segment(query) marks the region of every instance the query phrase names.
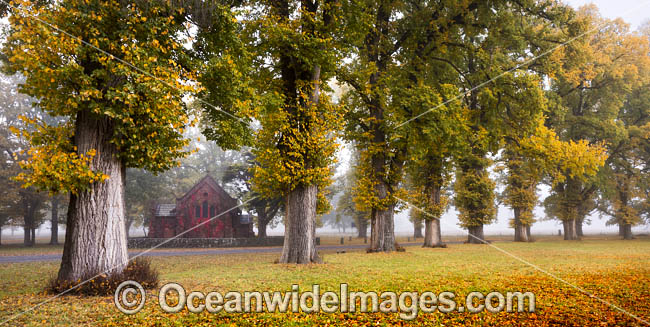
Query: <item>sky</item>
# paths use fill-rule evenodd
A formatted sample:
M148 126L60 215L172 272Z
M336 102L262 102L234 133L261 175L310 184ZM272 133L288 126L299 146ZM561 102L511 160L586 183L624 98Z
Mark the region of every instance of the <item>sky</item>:
M600 10L601 15L607 18L622 18L632 26L630 27L634 30L640 26L645 21L650 19L650 1L646 0L563 0L568 4L576 8L586 4L595 3Z

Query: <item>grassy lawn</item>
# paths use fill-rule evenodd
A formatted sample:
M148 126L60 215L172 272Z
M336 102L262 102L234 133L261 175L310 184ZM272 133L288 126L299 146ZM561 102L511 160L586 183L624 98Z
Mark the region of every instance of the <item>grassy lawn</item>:
M164 257L153 258L153 263L161 273L161 284L173 281L183 285L188 292L195 290L205 293L212 291L289 291L292 284L299 284L301 291L311 290L311 284L321 284L321 293L329 290L338 292L340 283L348 283L351 291L430 291L434 292L451 291L457 294L456 302L464 303L464 296L473 291L489 292L528 291L536 294L537 311L532 313L422 313L413 321L401 320L397 314L323 313L314 314L292 313L261 314L191 313L186 311L176 314L165 314L157 304L157 291L151 292L144 309L138 314L128 316L116 311L111 297L84 297L68 296L55 299L10 322L15 326L102 325L128 326L241 325L406 325L487 325L574 326L641 325L638 321L515 259L490 246L453 244L446 249L425 249L410 246L405 253L381 254L367 254L362 251L350 251L344 254L324 253L325 265L289 266L274 264L277 254ZM645 238L629 241L588 239L580 242L565 242L547 238L534 243L495 242L494 245L598 297L646 320L650 319L650 239ZM49 298L42 291L44 284L58 270L58 262L3 264L0 270L0 322Z

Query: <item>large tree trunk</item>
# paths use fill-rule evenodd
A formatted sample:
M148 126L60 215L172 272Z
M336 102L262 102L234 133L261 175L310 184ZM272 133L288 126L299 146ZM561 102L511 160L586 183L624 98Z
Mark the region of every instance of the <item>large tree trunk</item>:
M484 237L483 224L479 224L481 225L474 226L470 226L468 229L468 239L467 243L472 244L485 244L486 242Z
M320 259L316 251L315 236L315 228L317 197L317 188L314 184L304 187L299 187L290 192L286 198L286 213L284 243L282 253L279 262L284 263L300 264L319 263Z
M564 221L563 222L565 232L564 235L564 240L578 240L580 239L577 233L576 223L576 219L573 219Z
M35 239L36 232L36 228L31 228L31 242L30 246L34 246L36 244Z
M514 208L514 224L515 232L514 241L517 242L528 242L529 240L528 230L527 226L522 223L520 218L521 216L521 208Z
M83 280L101 273L108 275L121 273L128 262L125 222L124 186L126 169L124 163L117 157L118 149L109 142L114 132L114 126L108 118L97 118L86 110L77 114L74 142L80 154L96 148L96 154L92 160L92 170L100 171L109 176L108 180L91 184L87 190L71 195L67 219L67 228L63 255L58 277L59 281L72 281Z
M369 252L388 252L395 251L396 249L394 230L394 205L391 205L384 209L373 209L371 215L371 236Z
M436 219L426 219L425 222L425 231L424 242L423 247L436 248L446 248L446 246L442 241L441 235L440 220Z
M51 235L50 244L53 245L57 245L58 243L58 218L59 204L59 200L58 196L54 196L51 200Z
M624 224L620 222L618 223L619 231L619 236L623 237L625 232L624 229Z
M633 239L632 226L631 224L624 224L623 227L623 239L626 240L631 240Z
M391 252L397 250L394 231L394 204L391 204L382 209L372 209L370 222L371 226L371 233L370 246L367 252ZM383 181L377 184L376 190L377 194L380 199L386 199L388 186ZM377 170L382 168L376 168Z
M534 241L532 237L531 230L531 225L526 225L526 231L527 237L529 242L533 242Z

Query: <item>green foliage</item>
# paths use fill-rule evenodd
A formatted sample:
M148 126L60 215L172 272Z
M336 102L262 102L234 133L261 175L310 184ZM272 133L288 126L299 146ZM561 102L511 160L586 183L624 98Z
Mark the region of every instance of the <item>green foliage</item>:
M607 190L628 183L622 180L615 182L617 174L612 172L623 163L619 158L630 156L626 151L629 132L624 118L626 102L631 98L631 92L643 85L648 68L648 52L647 39L630 33L628 25L621 20L606 20L599 15L596 6L581 7L567 30L570 36L577 36L595 28L599 28L599 33L589 33L566 46L558 57L560 70L553 76L549 98L550 104L553 108L549 116L549 123L555 129L560 140L570 142L572 146L561 152L563 158L585 159L575 153L585 153L588 157L588 152L575 152L590 145L604 148L606 153L600 153L600 158L608 158L604 163L606 168L600 170L597 177L580 179L579 175L593 175L594 166L583 160L568 161L563 169L553 176L554 194L545 201L548 215L562 219L580 219L596 208L595 197L598 190L612 196L612 203L617 203L615 193ZM608 211L606 204L601 204L601 209Z
M368 208L363 208L355 202L358 180L359 169L357 165L359 153L352 147L352 154L350 160L350 166L346 173L340 177L338 187L341 193L336 204L336 222L353 221L357 229L367 228L370 214Z
M21 164L27 157L29 146L25 139L20 138L13 132L23 130L31 132L34 128L25 122L37 119L53 120L32 106L32 99L22 94L18 94L17 85L20 80L17 76L10 76L0 75L0 184L3 186L0 195L0 224L22 225L27 228L36 228L41 225L44 218L44 204L46 200L46 194L41 193L33 187L23 186L15 178L25 172L21 168ZM52 160L48 163L52 165L56 162Z
M336 106L321 104L317 106L301 107L295 108L295 112L291 113L281 107L265 112L261 118L263 126L257 135L257 145L254 151L261 165L254 167L254 187L262 194L268 197L278 193L286 194L297 187L315 184L321 189L332 183L330 177L333 173L332 166L335 162L334 153L338 146L331 133L340 125L340 118L339 111ZM321 95L321 103L327 101L325 96Z
M118 2L70 0L41 7L30 1L18 1L9 18L11 26L3 51L8 58L8 70L22 74L26 78L19 91L36 99L37 105L45 112L53 116L70 117L70 124L48 127L41 122L34 135L25 135L32 144L30 156L23 166L28 172L21 179L25 182L53 192L77 192L89 183L101 181L105 177L88 165L87 153L77 153L70 140L77 114L83 111L108 119L115 126L111 141L118 148L119 156L128 167L144 168L151 171L160 172L176 165L178 160L189 153L184 149L188 142L182 137L183 129L190 123L182 97L196 88L186 81L193 76L181 66L184 59L182 41L178 38L182 25L182 9L175 9L161 2L145 6L135 3L125 6ZM57 176L48 173L45 160L49 161L52 156L60 169Z
M222 180L226 188L234 189L237 198L247 202L246 209L250 212L254 213L258 226L258 231L261 226L275 227L280 221L281 215L277 214L283 206L284 202L282 196L276 196L273 198L265 198L253 190L252 183L254 167L259 165L252 153L248 152L243 155L243 162L230 164L224 172Z
M455 186L454 188L455 192L454 204L459 212L459 220L462 227L470 227L483 225L492 223L496 217L495 195L494 192L495 183L486 171L481 169L470 169L457 174ZM487 159L483 159L480 161L487 161Z
M244 15L245 12L234 9L227 5L218 3L209 3L207 8L201 8L200 17L207 16L201 19L195 19L194 27L198 30L193 46L195 70L202 88L198 95L201 100L201 122L202 132L208 139L216 141L218 145L226 149L237 149L242 146L248 146L252 144L253 138L249 125L252 117L259 106L259 99L256 92L256 81L253 77L256 73L255 50L250 29L246 25L236 19L237 15Z
M253 152L260 164L254 168L253 184L256 191L268 198L287 194L297 188L315 184L318 188L318 211L322 213L328 210L329 205L323 192L331 182L332 166L335 162L334 154L338 146L335 141L341 122L341 107L332 103L325 92L329 90L325 82L331 78L335 62L338 60L337 45L333 37L337 30L336 23L340 8L333 1L314 2L312 6L298 7L296 2L287 1L275 3L264 4L257 15L253 15L249 23L258 28L260 40L255 55L258 62L267 61L273 63L268 68L260 67L259 80L255 83L260 105L253 113L263 126L255 135L256 140Z

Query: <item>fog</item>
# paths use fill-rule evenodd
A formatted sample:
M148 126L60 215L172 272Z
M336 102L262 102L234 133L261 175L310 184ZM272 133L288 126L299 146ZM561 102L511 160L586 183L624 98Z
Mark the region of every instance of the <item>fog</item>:
M630 0L564 0L564 2L576 8L588 4L593 4L597 5L601 13L604 17L612 19L621 18L628 22L633 30L637 29L641 25L650 19L650 2L646 1Z

